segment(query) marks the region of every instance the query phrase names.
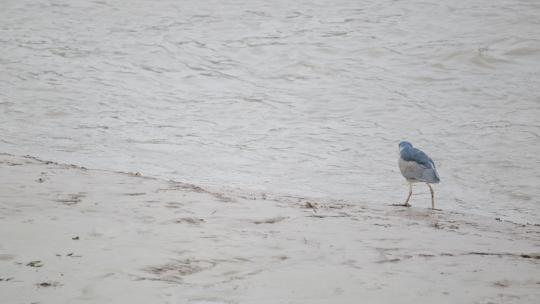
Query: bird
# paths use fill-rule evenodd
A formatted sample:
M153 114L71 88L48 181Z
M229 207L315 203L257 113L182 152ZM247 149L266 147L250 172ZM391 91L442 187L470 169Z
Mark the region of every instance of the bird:
M413 183L423 182L429 187L431 195L432 209L435 210L434 191L430 184L436 184L440 182L440 178L433 160L423 151L414 147L409 141L401 141L399 144L399 160L398 162L401 173L409 184L409 192L406 201L402 204L396 204L394 205L410 207L409 201L412 194L412 189Z

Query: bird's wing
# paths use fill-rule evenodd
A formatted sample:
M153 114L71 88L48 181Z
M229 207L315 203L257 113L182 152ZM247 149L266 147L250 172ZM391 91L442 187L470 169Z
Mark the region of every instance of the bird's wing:
M435 164L433 161L427 154L420 150L416 148L413 147L408 149L403 149L400 154L402 158L406 161L413 161L427 168L435 168Z

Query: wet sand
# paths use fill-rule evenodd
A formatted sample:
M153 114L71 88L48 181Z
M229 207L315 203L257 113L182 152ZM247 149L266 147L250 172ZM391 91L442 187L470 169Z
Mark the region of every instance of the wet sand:
M492 218L450 211L432 211L423 207L404 208L382 205L377 208L362 202L332 201L317 201L306 198L275 196L271 194L226 193L179 182L150 178L140 174L96 170L0 153L0 291L3 303L429 303L538 303L540 296L540 227L533 224L517 224Z

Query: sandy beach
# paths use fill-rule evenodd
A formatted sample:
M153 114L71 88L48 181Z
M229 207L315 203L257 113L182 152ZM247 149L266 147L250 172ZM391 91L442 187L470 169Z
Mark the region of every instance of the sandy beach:
M518 224L496 219L449 211L432 211L422 206L404 208L382 205L376 208L360 202L318 201L297 197L274 197L270 194L225 193L184 183L147 177L137 172L125 173L91 169L2 153L0 160L0 290L3 303L431 303L537 303L540 298L540 226L533 224Z
M0 9L0 304L127 303L213 304L470 303L540 303L540 0L423 0L197 1L159 0L1 0ZM434 186L437 210L431 210L430 191L422 184L415 186L411 208L390 206L405 201L409 188L398 167L399 143L406 140L432 157L441 181Z

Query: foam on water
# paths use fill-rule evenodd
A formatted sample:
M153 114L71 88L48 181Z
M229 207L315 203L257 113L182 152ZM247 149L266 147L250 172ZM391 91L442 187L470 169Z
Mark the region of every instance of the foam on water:
M439 207L539 223L540 207L540 123L540 4L536 1L362 1L211 1L125 1L2 1L0 15L0 152L29 154L53 160L115 170L138 171L151 175L210 185L384 204L402 201L408 191L397 167L397 143L406 139L428 152L438 165L442 181L436 188ZM412 205L429 207L428 187L418 187L424 194L412 198Z

